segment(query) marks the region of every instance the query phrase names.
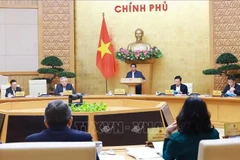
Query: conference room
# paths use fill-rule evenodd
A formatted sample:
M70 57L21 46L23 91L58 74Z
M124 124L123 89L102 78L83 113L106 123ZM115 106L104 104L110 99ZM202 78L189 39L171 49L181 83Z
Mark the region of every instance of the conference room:
M239 2L234 0L184 1L116 1L46 0L1 0L0 5L0 142L0 160L16 159L20 160L37 159L58 159L109 160L158 159L173 160L210 160L237 159L240 142L239 138L240 132L240 98L240 71L240 53Z

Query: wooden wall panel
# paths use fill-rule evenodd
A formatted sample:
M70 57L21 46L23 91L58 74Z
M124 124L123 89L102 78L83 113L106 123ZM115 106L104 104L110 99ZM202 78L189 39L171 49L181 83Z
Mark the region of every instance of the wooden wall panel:
M42 0L38 2L39 22L39 66L41 66L40 62L44 57L53 55L59 57L63 61L65 70L74 72L75 70L74 61L75 63L74 48L74 1L70 0L63 1L55 0ZM74 81L71 82L74 83Z
M211 15L212 19L211 18L213 30L212 38L213 44L213 59L215 62L215 60L221 53L228 52L233 53L240 61L240 29L239 25L240 21L240 1L236 0L213 0L211 5L212 9ZM214 79L214 89L223 89L226 84L226 77L215 76ZM217 67L216 63L214 67Z

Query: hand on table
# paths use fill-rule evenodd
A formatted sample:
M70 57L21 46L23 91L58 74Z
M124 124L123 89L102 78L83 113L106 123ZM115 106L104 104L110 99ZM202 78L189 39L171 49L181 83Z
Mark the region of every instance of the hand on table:
M236 91L235 90L234 86L233 88L232 86L229 91L232 92Z

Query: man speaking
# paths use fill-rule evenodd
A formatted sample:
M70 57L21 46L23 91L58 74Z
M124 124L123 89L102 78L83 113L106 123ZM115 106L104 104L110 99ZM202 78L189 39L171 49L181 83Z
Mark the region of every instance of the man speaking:
M144 83L145 81L146 83L146 80L142 73L142 72L136 70L137 66L137 65L133 63L133 64L130 65L131 69L132 70L128 72L126 76L126 78L142 78ZM142 85L140 84L136 86L136 94L141 94L142 92Z

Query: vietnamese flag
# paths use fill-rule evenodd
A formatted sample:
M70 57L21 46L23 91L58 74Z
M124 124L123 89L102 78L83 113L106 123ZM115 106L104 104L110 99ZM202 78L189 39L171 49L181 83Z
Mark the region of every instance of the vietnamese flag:
M97 66L102 73L105 78L106 79L111 78L109 77L113 76L116 71L115 67L114 54L112 44L110 38L108 34L108 30L107 29L105 20L103 14L103 17L101 29L99 41L97 52L96 63Z

